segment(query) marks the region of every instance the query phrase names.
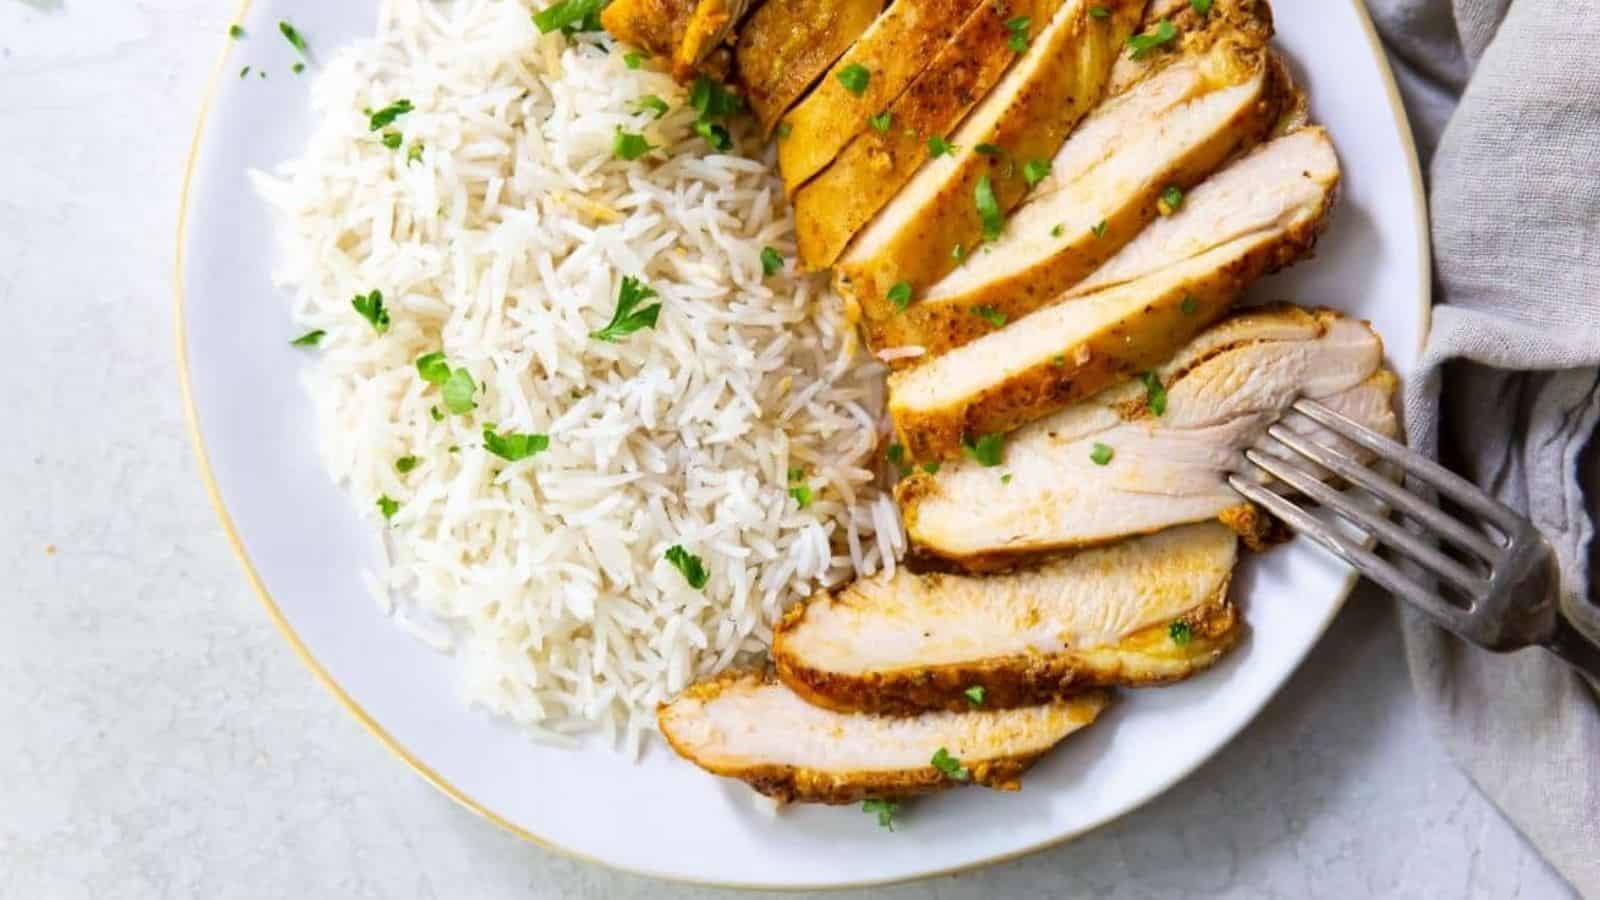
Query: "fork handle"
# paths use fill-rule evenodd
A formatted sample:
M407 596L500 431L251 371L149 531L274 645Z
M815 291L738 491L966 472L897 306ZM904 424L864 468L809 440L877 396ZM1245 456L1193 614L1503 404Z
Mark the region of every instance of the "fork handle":
M1587 678L1596 690L1600 692L1600 643L1591 640L1563 615L1557 614L1554 631L1541 643L1548 650Z

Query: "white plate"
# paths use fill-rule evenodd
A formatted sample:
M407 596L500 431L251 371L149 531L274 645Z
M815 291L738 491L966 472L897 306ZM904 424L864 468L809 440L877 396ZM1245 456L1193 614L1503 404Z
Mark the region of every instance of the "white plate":
M381 616L359 579L374 557L374 534L322 469L315 450L313 412L296 379L305 356L288 346L287 301L269 283L270 225L244 174L298 154L310 129L306 82L289 71L294 55L276 33L279 19L292 19L322 56L374 29L376 2L321 3L304 0L247 0L242 19L252 38L230 44L196 139L179 236L179 352L197 448L224 526L268 612L316 674L391 749L451 796L520 835L568 853L636 872L703 883L812 887L884 882L956 870L1020 854L1072 837L1133 810L1199 766L1251 720L1305 656L1342 604L1353 581L1345 567L1310 547L1295 543L1245 564L1235 588L1252 629L1249 638L1217 669L1188 683L1131 697L1035 767L1019 795L968 789L919 802L893 835L854 808L796 808L773 818L755 808L745 787L703 774L655 743L636 767L599 746L571 752L538 745L461 704L455 660L432 652ZM1315 260L1259 286L1254 296L1334 306L1375 322L1402 377L1412 372L1426 327L1428 264L1420 180L1408 127L1374 33L1358 0L1276 0L1279 41L1311 95L1314 118L1330 128L1346 170L1342 203ZM270 77L236 77L246 63Z

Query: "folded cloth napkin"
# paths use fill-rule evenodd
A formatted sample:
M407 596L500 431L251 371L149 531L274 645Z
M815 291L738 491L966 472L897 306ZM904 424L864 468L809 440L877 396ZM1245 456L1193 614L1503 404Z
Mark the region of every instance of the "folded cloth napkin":
M1406 410L1409 438L1531 516L1558 549L1565 589L1582 602L1596 602L1590 579L1593 498L1586 506L1580 467L1600 414L1600 10L1592 0L1367 0L1389 47L1431 177L1430 202L1436 273L1432 328L1420 377L1407 387ZM1456 762L1583 896L1600 897L1600 700L1588 684L1543 652L1494 655L1467 645L1407 611L1403 624L1412 677L1423 706Z

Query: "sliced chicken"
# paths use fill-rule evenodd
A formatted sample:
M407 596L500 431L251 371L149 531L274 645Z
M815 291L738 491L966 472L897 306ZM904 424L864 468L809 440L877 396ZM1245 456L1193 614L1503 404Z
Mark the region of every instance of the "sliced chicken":
M1281 305L1242 311L1203 333L1155 373L1167 396L1163 414L1151 412L1145 383L1127 382L1017 431L1007 440L1003 470L965 462L944 464L935 474L917 473L896 487L910 539L917 550L978 570L1016 564L1019 559L1074 548L1098 545L1183 524L1219 518L1254 539L1265 522L1225 481L1243 448L1251 446L1302 396L1315 399L1384 434L1398 432L1392 407L1395 378L1382 368L1382 342L1367 324L1329 311ZM1286 423L1325 441L1335 436L1296 415Z
M1108 702L1105 694L1093 693L1045 705L1017 709L930 713L910 719L834 712L812 706L774 679L751 673L732 673L694 686L658 709L658 726L669 744L684 758L711 773L745 781L761 793L783 800L843 804L870 798L899 798L973 783L1010 791L1020 787L1020 775L1042 754L1071 733L1093 722ZM931 763L941 749L960 768L953 777Z
M854 137L870 129L869 118L889 108L983 4L985 0L896 0L839 60L809 94L782 120L789 133L779 142L779 170L791 195L804 183L828 166ZM864 74L859 82L850 81L850 69ZM994 16L992 8L984 14Z
M703 66L720 77L728 66L725 57L709 65L712 55L722 49L752 0L612 0L601 13L602 26L618 39L644 48L668 60L674 77L680 81L690 81Z
M770 134L780 119L869 27L883 10L883 0L790 0L786 2L768 2L758 7L740 29L734 51L737 79L752 112L766 134Z
M1263 145L1190 193L1177 213L1154 223L1084 282L1050 305L920 366L890 375L890 411L902 442L916 459L959 458L964 443L1015 429L1161 364L1213 322L1257 279L1308 255L1331 207L1339 176L1338 161L1324 130L1312 126Z
M1073 128L1100 102L1112 67L1143 12L1145 0L1093 3L1070 0L1049 20L1033 19L1028 50L950 139L955 150L928 161L860 235L836 268L837 282L868 318L885 319L898 309L889 295L896 285L908 284L913 296L956 266L958 256L977 248L1043 173L1038 169L1054 157ZM1104 17L1090 13L1092 9L1105 11Z
M820 594L790 611L774 633L773 656L781 680L808 701L834 709L902 715L933 709L1006 708L1040 703L1090 686L1145 685L1175 681L1211 666L1234 643L1243 627L1226 595L1237 552L1237 537L1220 523L1201 523L1088 551L1029 570L986 576L913 573L901 567L893 576L863 579L839 591Z
M1048 303L1089 275L1157 218L1162 193L1173 186L1186 192L1229 160L1259 143L1273 126L1290 91L1264 45L1246 43L1259 29L1216 40L1198 55L1174 63L1098 108L1074 133L1052 163L1051 173L1009 219L998 241L925 290L903 313L873 305L862 306L872 349L921 346L924 357L941 355L992 330L972 309L985 307L1014 320Z
M1007 23L1025 19L1032 24L1050 22L1063 10L1083 16L1085 0L1021 0L1009 5L983 3L964 23L954 38L942 48L904 92L883 110L861 109L862 116L883 115L881 129L876 126L856 135L827 168L793 194L801 266L814 271L833 265L854 235L909 182L930 155L929 138L947 139L974 106L1010 92L996 86L1013 62L1031 71L1051 44L1035 39L1021 59L1012 47L1015 31Z

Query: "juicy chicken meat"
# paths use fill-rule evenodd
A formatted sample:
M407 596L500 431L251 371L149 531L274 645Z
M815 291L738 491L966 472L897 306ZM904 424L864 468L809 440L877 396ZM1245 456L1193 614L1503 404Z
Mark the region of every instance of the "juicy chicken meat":
M681 756L710 773L743 780L762 793L780 800L846 804L869 798L896 798L932 792L971 783L1010 791L1019 788L1021 774L1042 754L1073 732L1093 722L1109 700L1098 692L1030 708L935 712L909 719L835 712L810 705L778 681L752 673L731 673L693 686L657 710L661 734ZM967 771L968 779L955 780L930 763L941 747Z
M883 109L864 107L857 111L862 120L882 114L883 129L872 127L856 135L827 168L793 194L800 265L809 272L832 266L849 242L883 207L898 195L929 157L928 138L949 135L976 104L992 102L1005 88L991 90L1013 64L1031 69L1046 45L1036 39L1020 60L1012 46L1014 31L1007 23L1023 19L1035 23L1051 22L1062 9L1081 15L1086 0L1017 0L1011 4L983 3L962 25L954 38L945 45L900 96Z
M719 74L727 66L726 59L710 59L722 49L752 0L614 0L601 12L601 21L605 29L620 40L642 47L668 60L674 77L683 82L690 80L703 66Z
M1091 3L1086 0L1068 0L1050 20L1032 19L1029 47L1001 82L949 138L953 151L929 160L858 237L836 268L840 290L852 297L867 318L886 319L898 310L888 294L898 284L909 285L914 296L956 265L957 247L975 249L1040 176L1039 166L1054 157L1071 131L1100 102L1112 68L1144 10L1145 0ZM1104 10L1104 18L1091 14L1090 9Z
M807 96L782 119L789 131L778 144L779 169L790 194L829 165L853 138L870 128L869 117L889 108L981 6L985 0L896 0L860 37ZM841 74L858 67L869 73L858 93L840 79Z
M991 251L971 255L965 263L928 289L903 313L863 305L867 335L873 348L922 347L924 358L943 354L992 330L974 308L987 308L1014 320L1048 303L1092 273L1156 218L1162 193L1172 186L1186 192L1229 160L1259 144L1277 119L1291 86L1262 43L1247 43L1259 29L1216 39L1197 54L1175 62L1098 108L1073 134L1052 162L1051 173L1012 215Z
M890 411L902 442L917 460L960 457L964 442L1015 429L1161 364L1217 319L1260 277L1301 259L1310 252L1330 210L1340 173L1333 147L1322 128L1310 127L1265 144L1190 192L1177 213L1156 222L1086 280L1044 308L917 367L890 375Z
M867 29L881 13L884 0L789 0L765 3L752 12L740 30L734 49L737 81L764 134L770 134L779 120Z
M1149 409L1145 384L1128 382L1017 431L1006 443L1004 465L1011 480L1001 484L994 471L967 462L945 464L934 474L917 473L896 487L909 536L917 550L976 570L1012 565L1031 556L1102 544L1179 525L1219 518L1253 538L1265 522L1225 481L1243 449L1255 444L1298 398L1311 397L1380 432L1393 435L1398 428L1392 406L1395 378L1382 368L1382 342L1368 325L1333 312L1282 305L1241 311L1203 333L1155 373L1166 390L1166 410L1158 417ZM1284 423L1319 441L1337 442L1336 436L1296 415ZM1095 446L1109 447L1110 459L1102 465L1095 462Z
M1092 686L1159 684L1181 679L1212 665L1235 641L1243 628L1226 594L1237 551L1237 537L1220 523L1201 523L1088 551L1029 570L986 576L913 573L901 567L892 576L863 579L839 591L821 593L790 611L774 633L773 655L781 680L808 701L834 709L902 715L933 709L971 709L971 689L981 687L984 709L1032 705ZM1175 642L1171 631L1181 619L1182 636Z

